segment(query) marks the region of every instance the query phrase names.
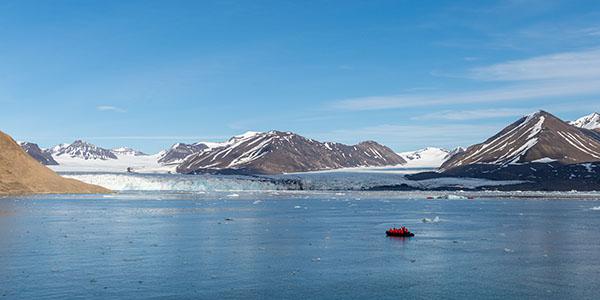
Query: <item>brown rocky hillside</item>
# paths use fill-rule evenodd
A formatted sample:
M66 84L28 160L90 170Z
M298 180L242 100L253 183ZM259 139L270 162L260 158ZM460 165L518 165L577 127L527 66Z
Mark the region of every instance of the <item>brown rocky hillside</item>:
M95 193L109 193L111 191L101 187L84 183L73 179L63 178L37 161L22 150L22 149L11 137L0 131L0 195L39 194L52 194L67 193L72 194Z

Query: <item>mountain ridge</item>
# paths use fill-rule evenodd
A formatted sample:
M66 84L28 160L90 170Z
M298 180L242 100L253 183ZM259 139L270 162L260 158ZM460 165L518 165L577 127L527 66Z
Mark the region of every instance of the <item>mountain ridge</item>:
M406 176L412 180L420 180L447 177L468 177L495 180L518 180L523 182L515 185L492 188L506 190L545 190L549 191L580 190L600 190L600 140L594 131L572 125L544 111L540 111L533 114L527 115L506 127L482 143L476 144L469 147L464 151L453 156L444 163L438 172L426 172Z
M26 142L18 142L19 146L28 154L35 159L44 165L58 165L58 162L56 162L49 151L40 148L36 143Z
M274 174L313 171L349 167L395 165L405 163L405 160L388 148L373 141L365 141L352 146L330 142L320 142L306 138L292 132L271 131L261 133L253 132L234 137L219 146L188 156L177 168L177 172L186 174L203 173L238 174Z
M565 164L571 164L591 162L600 160L600 142L592 131L570 125L551 114L544 111L540 111L521 118L482 143L473 145L460 154L454 156L442 164L441 169L446 170L464 165L477 164L506 165L540 161L546 160L546 162L555 161Z

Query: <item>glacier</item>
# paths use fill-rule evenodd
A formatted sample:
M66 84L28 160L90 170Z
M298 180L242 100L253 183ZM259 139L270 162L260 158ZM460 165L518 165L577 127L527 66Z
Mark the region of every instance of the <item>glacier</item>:
M321 172L299 173L269 176L202 175L160 174L114 173L61 173L64 177L76 179L88 183L102 186L115 191L177 191L181 192L258 191L303 190L326 191L359 191L384 186L391 186L404 184L415 189L438 189L446 187L454 189L472 189L483 186L495 186L519 183L521 181L499 181L471 178L438 178L415 181L405 178L403 174L392 172L338 172Z

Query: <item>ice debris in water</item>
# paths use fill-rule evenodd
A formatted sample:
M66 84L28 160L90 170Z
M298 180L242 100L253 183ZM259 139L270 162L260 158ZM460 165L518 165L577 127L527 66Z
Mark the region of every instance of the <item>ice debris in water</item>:
M239 197L240 195L236 193L231 194L227 195L227 197Z
M262 202L261 200L257 200L253 202L254 205L258 204Z
M302 207L300 206L294 206L295 209L299 209Z
M600 206L598 206L590 208L590 210L596 211L600 211Z
M424 223L436 223L440 222L440 220L439 216L437 216L432 219L428 218L423 218L422 221Z
M504 248L504 252L508 253L512 253L515 251L513 250L508 248Z

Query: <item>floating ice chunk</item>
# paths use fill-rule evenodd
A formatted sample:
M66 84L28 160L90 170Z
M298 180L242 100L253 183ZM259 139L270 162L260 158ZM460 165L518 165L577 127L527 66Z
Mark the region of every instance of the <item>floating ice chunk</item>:
M598 206L590 208L590 210L596 211L600 211L600 206Z
M587 172L592 173L590 172L594 172L594 165L591 163L587 163L585 164L581 164L582 166L586 168Z
M423 218L422 221L424 223L439 223L440 221L440 220L439 216L437 216L432 219L428 218Z
M466 196L456 195L449 194L451 195L447 195L443 198L450 200L456 200L469 199Z
M227 195L227 197L231 197L231 198L235 197L239 197L240 195L236 193L231 194Z
M258 204L262 202L261 200L257 200L253 202L254 205Z
M294 206L294 209L299 209L302 207L300 206Z
M334 194L337 196L343 196L346 194L344 193L339 192Z
M531 161L534 163L549 163L557 161L556 159L549 158L547 157L543 157L545 158L541 158L536 160Z
M508 253L512 253L515 251L509 248L504 248L504 252Z

